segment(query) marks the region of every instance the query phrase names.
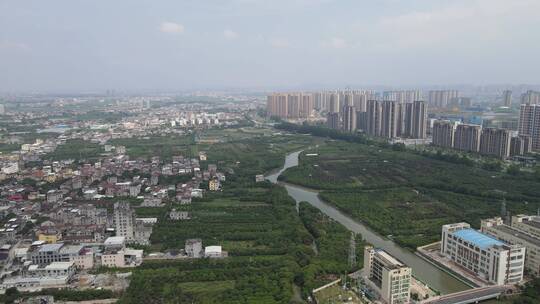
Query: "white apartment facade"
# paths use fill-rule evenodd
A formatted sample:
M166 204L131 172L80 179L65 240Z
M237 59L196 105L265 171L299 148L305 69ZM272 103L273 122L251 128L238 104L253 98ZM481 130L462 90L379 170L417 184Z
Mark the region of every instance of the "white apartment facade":
M411 285L412 269L396 259L384 251L367 245L364 250L364 274L377 288L381 298L385 303L392 304L403 304L410 303L410 291Z
M520 245L511 245L470 228L470 224L465 223L442 225L441 254L451 260L458 265L473 273L478 277L492 284L497 285L514 284L520 282L523 278L525 255L525 247Z
M526 247L525 264L525 268L528 272L530 274L534 276L540 276L540 239L533 236L513 227L505 225L500 217L483 220L481 222L481 228L482 232L490 235L511 244L521 245Z

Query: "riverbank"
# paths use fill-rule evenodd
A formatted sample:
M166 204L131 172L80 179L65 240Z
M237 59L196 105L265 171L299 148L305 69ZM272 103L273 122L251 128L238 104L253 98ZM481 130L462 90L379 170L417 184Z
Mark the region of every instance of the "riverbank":
M412 268L415 275L422 281L427 283L435 289L444 294L465 290L470 288L469 286L416 255L407 249L400 247L392 241L380 235L372 230L362 223L352 218L336 208L321 200L318 195L318 192L312 189L301 187L288 183L282 183L289 195L298 203L304 201L317 208L322 212L345 227L349 230L362 235L365 241L385 250ZM274 183L278 183L278 177L287 169L293 167L298 166L298 157L302 151L297 151L286 156L285 164L283 168L272 174L267 176L266 179Z
M452 276L473 288L490 286L485 282L481 281L474 277L464 272L459 272L453 269L457 266L452 266L449 262L445 262L442 258L437 256L437 252L438 250L434 247L440 248L440 241L417 248L416 254Z

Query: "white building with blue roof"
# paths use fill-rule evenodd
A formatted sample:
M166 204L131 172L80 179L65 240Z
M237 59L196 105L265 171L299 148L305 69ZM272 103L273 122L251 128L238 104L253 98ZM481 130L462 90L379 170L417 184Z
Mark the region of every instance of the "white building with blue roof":
M488 282L496 285L515 284L519 282L523 279L523 274L525 258L525 247L520 245L511 245L495 238L472 229L468 223L442 225L441 254L480 278Z

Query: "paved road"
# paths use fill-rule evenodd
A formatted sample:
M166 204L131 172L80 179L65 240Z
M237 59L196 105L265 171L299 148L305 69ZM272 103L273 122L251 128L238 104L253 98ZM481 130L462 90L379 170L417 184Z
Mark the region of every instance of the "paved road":
M491 286L489 287L484 287L455 293L443 296L439 298L425 301L423 304L461 304L474 303L480 300L485 300L491 298L495 298L499 295L507 290L513 288L510 286Z

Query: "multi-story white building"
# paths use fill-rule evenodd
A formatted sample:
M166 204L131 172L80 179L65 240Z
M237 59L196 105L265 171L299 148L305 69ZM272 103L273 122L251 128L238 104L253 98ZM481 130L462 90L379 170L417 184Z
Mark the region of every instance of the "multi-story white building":
M377 288L381 298L388 304L404 304L410 302L410 293L412 270L404 264L381 249L377 249L367 245L364 250L364 274Z
M490 235L511 244L521 245L526 247L525 268L529 274L536 276L540 276L540 239L513 227L504 224L502 219L499 217L483 220L481 222L481 228L482 232Z
M511 225L515 228L523 231L535 237L540 239L540 216L517 215L512 217L512 221Z
M530 136L532 143L532 150L536 151L540 151L540 104L521 104L520 111L520 115L518 125L518 131L519 135Z
M135 226L135 215L134 211L128 203L118 202L114 204L114 220L116 236L126 237L125 238L127 242L131 242L135 240L134 228Z
M482 279L490 283L498 285L513 284L520 282L523 278L525 255L525 247L520 245L511 245L495 238L471 229L469 224L465 223L458 223L454 224L443 225L442 229L441 248L441 254L450 259L458 265L472 272Z
M202 257L203 253L202 240L200 239L187 239L185 243L185 251L188 256L194 258L198 258Z
M27 271L27 275L30 277L66 277L71 278L75 273L76 267L73 261L69 262L53 262L43 267L39 267L38 265L30 265Z

